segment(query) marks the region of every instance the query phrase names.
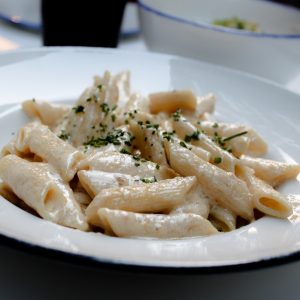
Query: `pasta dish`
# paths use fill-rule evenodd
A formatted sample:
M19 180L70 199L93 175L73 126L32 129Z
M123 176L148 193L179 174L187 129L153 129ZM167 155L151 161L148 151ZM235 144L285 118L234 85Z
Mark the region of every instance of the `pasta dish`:
M101 77L96 75L92 86L86 89L73 107L59 105L33 99L22 102L22 108L31 121L19 130L15 137L2 148L0 162L0 194L9 201L33 215L64 226L85 231L94 231L118 237L137 237L176 238L211 235L236 229L266 215L285 219L292 214L292 207L287 197L275 189L285 181L296 177L300 171L300 165L274 161L260 157L267 152L267 145L260 135L247 125L218 122L213 115L216 100L213 94L197 96L190 90L177 90L153 93L145 97L130 90L130 72L124 72L114 75L107 71Z

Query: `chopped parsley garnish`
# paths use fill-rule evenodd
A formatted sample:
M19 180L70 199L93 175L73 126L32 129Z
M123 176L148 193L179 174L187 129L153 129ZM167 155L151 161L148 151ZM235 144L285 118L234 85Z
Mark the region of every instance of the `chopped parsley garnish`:
M185 148L188 148L185 142L181 141L180 141L179 145Z
M178 122L180 120L181 116L181 110L179 109L177 110L176 111L176 112L172 114L172 117L174 121Z
M84 111L84 106L80 105L77 106L72 108L73 110L76 114L81 113L85 112Z
M107 129L107 125L106 124L102 124L100 121L99 126L101 130L101 132L105 132Z
M70 134L68 134L65 130L61 130L61 132L59 136L58 137L63 140L68 140L69 136L70 138Z
M102 110L102 111L105 115L106 116L107 116L110 110L109 105L105 102L103 102L100 106Z
M101 91L103 89L103 85L101 84L96 87Z
M228 137L224 138L220 137L217 132L215 132L213 138L212 136L212 141L213 141L217 144L224 150L229 152L230 154L232 151L232 149L226 147L226 142L235 138L243 135L248 133L248 131L245 131L238 133Z
M92 100L92 98L90 97L86 99L86 102L91 102Z
M212 136L212 140L220 146L223 147L225 146L225 144L221 136L219 136L217 132L215 132L213 138Z
M214 163L217 164L221 163L222 162L222 158L220 157L215 157L214 159Z
M212 127L214 128L218 128L219 127L218 123L214 123Z
M109 144L117 145L121 145L122 143L127 144L129 144L132 138L132 135L128 132L124 131L120 129L115 129L107 134L107 135L108 136L95 138L93 137L83 145L87 145L98 148L99 147L105 146Z
M146 127L147 129L151 128L158 129L159 128L159 124L147 124Z
M238 133L231 136L227 137L223 139L223 142L225 142L240 136L244 135L248 133L248 131L244 131L239 133Z
M157 163L155 168L158 170L160 169L160 165L158 164Z
M138 167L140 166L140 163L135 163L135 166Z
M116 120L116 115L114 114L110 116L112 117L111 118L112 122L115 122Z
M145 183L152 183L157 182L157 180L155 176L148 178L141 178L140 180Z
M190 135L186 135L185 138L185 142L189 142L193 140L199 140L199 136L200 132L201 131L197 130Z
M128 114L131 119L134 119L135 117L134 113L130 112Z
M163 133L162 131L163 138L168 140L168 141L172 140L172 136L174 135L174 132L170 132L164 131Z
M123 147L120 151L120 153L125 154L130 154L128 155L132 154L127 150L124 148Z

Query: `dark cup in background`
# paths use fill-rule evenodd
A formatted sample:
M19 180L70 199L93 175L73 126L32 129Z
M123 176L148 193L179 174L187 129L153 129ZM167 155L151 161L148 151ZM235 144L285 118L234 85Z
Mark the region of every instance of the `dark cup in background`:
M86 0L82 1L54 0L42 0L41 10L42 8L43 42L44 46L82 46L105 47L117 47L123 14L126 2L126 0Z

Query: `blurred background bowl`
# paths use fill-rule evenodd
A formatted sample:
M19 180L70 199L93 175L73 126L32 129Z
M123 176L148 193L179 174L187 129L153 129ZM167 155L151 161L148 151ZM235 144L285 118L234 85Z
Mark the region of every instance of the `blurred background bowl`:
M300 84L300 10L282 5L265 1L251 0L185 0L183 4L182 0L139 0L139 12L141 28L147 45L153 51L177 54L200 59L205 61L235 68L267 78L289 87L296 82ZM234 16L257 23L261 29L260 33L212 25L215 19L233 18Z

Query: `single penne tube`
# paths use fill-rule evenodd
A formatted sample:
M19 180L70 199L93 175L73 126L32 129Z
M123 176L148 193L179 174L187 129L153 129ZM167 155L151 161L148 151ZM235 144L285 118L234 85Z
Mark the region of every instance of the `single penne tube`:
M214 234L218 232L209 221L199 215L191 214L161 215L163 214L146 214L136 213L119 210L113 210L105 208L100 208L97 212L99 218L105 231L120 237L149 237L166 239L171 238L178 238L198 236L206 236Z
M135 138L133 142L138 148L141 152L141 156L156 163L160 165L167 165L167 162L164 149L161 138L159 134L158 128L152 127L156 124L148 124L141 121L136 121L132 120L128 123L130 124L130 129L133 134Z
M36 154L44 160L49 163L58 171L62 178L68 182L74 177L77 171L77 166L79 161L84 157L83 153L74 148L73 146L65 142L59 138L52 132L51 132L47 126L42 125L36 126L31 124L28 126L26 126L20 129L17 136L16 144L16 148L20 151L26 153L30 152Z
M86 213L89 223L94 225L101 226L100 220L97 214L98 209L103 207L107 208L125 210L135 212L146 212L151 213L164 212L168 212L185 201L186 196L196 183L196 178L192 176L190 177L178 177L153 183L106 189L104 190L96 196L88 207Z
M209 219L219 231L225 232L230 231L236 229L236 216L232 211L217 204L213 204L210 210L209 217Z
M279 162L267 159L253 157L242 155L240 159L247 166L254 170L255 176L266 182L270 185L274 187L278 186L285 181L291 179L296 178L300 171L300 165Z
M171 216L172 214L185 213L191 213L202 216L202 217L207 219L209 214L210 208L211 199L205 195L202 189L199 184L196 184L194 188L187 194L184 202L173 208L170 212Z
M158 180L166 179L175 177L176 173L171 169L167 167L163 166L159 166L155 163L142 159L138 156L134 156L117 152L109 151L105 152L96 152L89 155L79 163L79 170L96 170L113 173L118 173L127 174L133 176L138 176L142 178L155 178Z
M152 114L156 114L162 112L172 113L179 109L184 110L191 111L195 111L197 104L197 100L195 96L192 91L188 90L176 90L169 92L163 92L153 93L149 95L149 109Z
M260 155L265 154L268 148L266 143L260 135L254 130L248 126L241 124L233 124L218 122L202 121L195 124L197 128L202 130L208 135L212 137L217 133L217 135L225 139L233 136L242 132L248 132L244 135L238 136L234 138L227 141L226 146L231 148L234 154L239 157L241 155L246 153L256 155Z
M109 188L113 188L123 186L131 185L141 183L139 176L133 176L125 174L117 173L112 173L94 170L85 171L87 170L82 170L77 173L80 182L89 195L93 198L103 190Z
M224 207L227 207L236 214L248 220L253 220L253 207L250 198L250 194L246 184L244 181L236 177L233 173L227 172L199 158L188 149L174 142L165 141L165 147L169 162L171 166L175 171L184 176L196 176L201 187L206 195L208 196Z
M237 168L236 174L246 182L248 186L249 190L251 194L251 199L255 208L268 215L280 218L286 218L291 215L293 211L287 197L277 191L271 186L265 182L258 178L253 175L253 170L240 164Z
M199 131L191 122L187 121L184 117L181 117L172 121L172 126L179 138L187 142L189 142L193 145L202 148L210 153L210 163L215 164L220 168L233 173L236 162L236 158L234 157L228 152L223 149L204 133Z
M62 105L57 105L44 101L37 101L33 100L28 100L23 102L22 104L22 108L25 113L31 118L35 119L39 119L44 125L52 126L54 125L66 115L70 110L70 108L66 106Z
M13 192L17 197L23 200L26 204L32 208L43 218L58 224L82 230L88 230L88 225L84 216L77 202L75 201L73 193L69 186L63 182L59 175L47 163L41 163L29 162L14 155L8 155L0 160L0 178Z

